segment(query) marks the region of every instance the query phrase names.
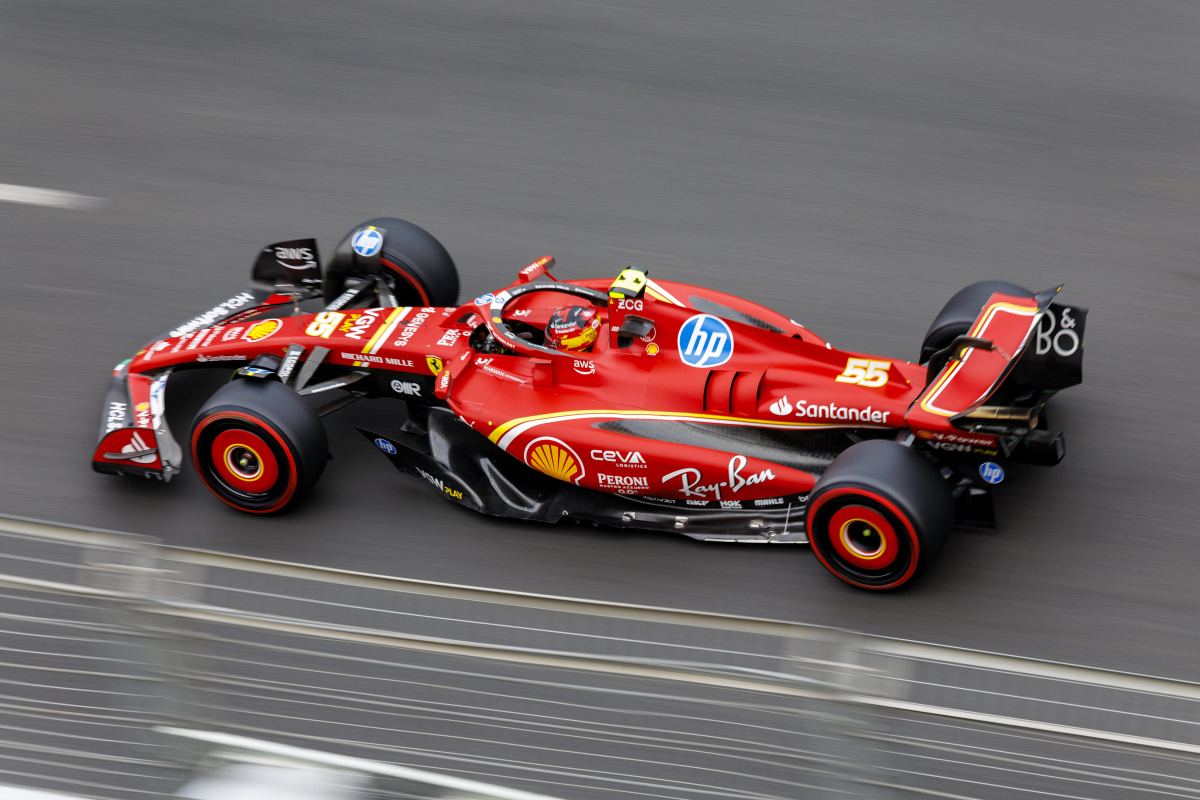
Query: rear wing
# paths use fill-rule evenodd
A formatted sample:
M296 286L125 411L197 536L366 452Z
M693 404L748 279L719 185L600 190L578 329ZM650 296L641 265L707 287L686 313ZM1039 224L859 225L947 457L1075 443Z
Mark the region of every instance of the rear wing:
M930 380L905 417L910 429L946 433L955 429L991 435L1023 435L1036 426L1040 409L1047 394L1082 382L1083 333L1088 309L1064 306L1053 302L1062 286L1030 298L995 293L988 299L967 335L958 337L950 346L949 361Z

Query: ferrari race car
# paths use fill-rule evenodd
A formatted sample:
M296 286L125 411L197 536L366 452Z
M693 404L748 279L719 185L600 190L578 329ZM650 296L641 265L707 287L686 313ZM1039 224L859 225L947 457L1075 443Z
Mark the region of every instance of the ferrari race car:
M459 305L455 263L434 236L410 222L382 217L357 226L341 241L323 273L315 239L280 242L260 251L249 287L152 341L114 369L92 465L99 472L171 479L185 459L164 414L167 382L173 371L201 367L234 368L231 380L200 408L187 438L192 463L206 486L221 500L246 513L274 513L293 506L319 478L330 455L321 418L365 397L399 399L408 407L392 435L358 429L398 470L425 480L446 499L486 514L547 522L568 518L619 527L674 531L708 542L809 543L825 568L857 587L876 590L899 588L936 557L954 526L994 527L990 488L1006 479L1012 461L1051 466L1064 457L1064 436L1048 426L1045 405L1053 393L1080 382L1086 309L1057 303L1058 287L1039 293L996 280L970 285L951 298L928 329L917 362L839 350L791 318L733 295L649 277L647 270L627 268L615 279L560 280L551 274L555 259L543 256L519 271L514 284ZM329 392L330 403L305 399Z

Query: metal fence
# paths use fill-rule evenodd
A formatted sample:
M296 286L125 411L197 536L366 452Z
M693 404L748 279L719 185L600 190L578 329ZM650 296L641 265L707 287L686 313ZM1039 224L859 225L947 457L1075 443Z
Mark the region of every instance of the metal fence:
M815 626L538 596L382 577L161 546L140 538L9 519L0 521L0 588L6 599L0 632L0 768L8 783L111 799L171 793L198 770L229 763L310 763L372 776L370 795L382 797L496 797L522 791L563 798L664 798L941 797L1200 798L1200 685L866 636Z

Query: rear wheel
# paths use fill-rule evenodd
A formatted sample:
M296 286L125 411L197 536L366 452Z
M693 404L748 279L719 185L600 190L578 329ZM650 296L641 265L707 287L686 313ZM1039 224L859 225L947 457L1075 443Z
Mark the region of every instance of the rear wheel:
M1032 297L1030 291L1018 285L1002 281L983 281L968 286L956 293L944 306L928 330L922 342L919 363L926 364L934 354L950 345L956 337L967 334L990 296L996 292L1023 297ZM949 356L942 356L942 363L936 364L930 374L937 374Z
M241 378L218 390L199 411L193 424L191 438L193 462L202 481L219 498L235 508L252 513L271 513L284 510L299 500L321 475L328 457L328 437L315 413L293 390L274 380Z
M834 460L811 492L807 515L808 535L814 551L821 563L838 577L859 588L874 590L894 589L903 585L935 559L949 536L954 520L954 504L949 489L934 467L921 454L892 441L871 440L852 445Z
M338 245L326 273L323 290L326 303L332 301L356 281L382 279L400 306L456 306L458 302L459 281L455 264L445 247L431 234L415 224L395 218L375 218L355 227ZM365 259L356 253L351 238L368 225L382 232L382 247Z

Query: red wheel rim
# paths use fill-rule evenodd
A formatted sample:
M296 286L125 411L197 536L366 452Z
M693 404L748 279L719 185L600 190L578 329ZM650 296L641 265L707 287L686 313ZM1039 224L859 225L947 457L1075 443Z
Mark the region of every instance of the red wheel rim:
M868 489L841 485L822 492L812 500L806 514L806 526L814 553L820 562L838 578L860 588L871 590L887 590L901 586L914 575L920 562L920 542L912 523L896 504L886 497ZM875 558L863 559L847 547L839 548L843 524L854 519L872 522L865 512L872 512L882 518L884 527L875 528L882 535L885 529L892 534L884 545L887 549ZM838 519L841 524L835 527L832 520L844 509L851 512ZM876 551L866 548L867 556ZM886 552L895 553L888 560ZM879 564L886 559L887 565Z
M210 457L216 472L232 489L250 494L260 494L272 489L279 476L279 466L273 451L261 437L250 431L239 429L226 429L214 437L210 446Z
M197 423L192 432L192 458L200 478L219 499L240 510L251 513L271 513L285 507L295 495L299 484L298 467L289 442L257 416L238 409L217 410ZM244 447L253 457L248 464L239 463L237 448Z
M876 570L884 569L891 565L900 554L900 544L896 531L883 515L868 507L859 505L848 505L837 510L828 522L829 540L842 559L863 569Z

